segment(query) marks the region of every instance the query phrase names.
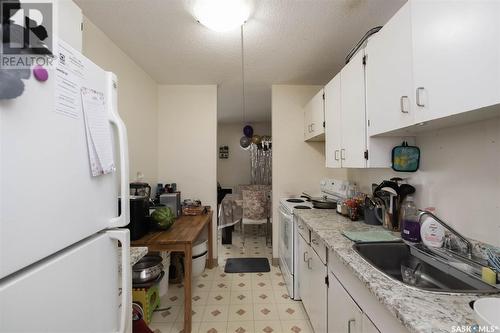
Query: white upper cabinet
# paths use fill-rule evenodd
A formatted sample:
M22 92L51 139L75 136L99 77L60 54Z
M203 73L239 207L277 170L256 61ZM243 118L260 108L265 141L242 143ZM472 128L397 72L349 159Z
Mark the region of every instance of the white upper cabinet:
M435 1L415 0L410 2L413 46L414 92L416 96L416 120L420 122L444 117L500 103L500 1L483 0L465 1ZM399 48L401 44L393 44L392 49Z
M341 76L339 72L324 88L325 96L325 144L326 166L332 168L341 168L341 164L340 153L342 148L341 144Z
M369 40L365 52L367 56L366 75L366 102L368 122L368 135L371 136L409 126L414 123L414 115L416 107L414 107L414 95L412 76L412 55L410 7L405 5L398 11L382 29L382 30Z
M366 148L366 123L365 100L365 74L363 60L364 54L364 50L360 50L341 71L341 106L342 110L341 119L342 146L341 153L342 167L351 168L362 168L366 167L366 160L364 156Z
M324 135L325 131L324 126L324 92L322 88L304 107L304 141L324 141Z

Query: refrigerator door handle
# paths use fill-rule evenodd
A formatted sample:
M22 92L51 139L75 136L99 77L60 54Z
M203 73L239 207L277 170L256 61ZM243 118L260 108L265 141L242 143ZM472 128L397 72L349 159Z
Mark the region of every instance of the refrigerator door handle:
M121 306L118 333L126 333L132 330L128 327L130 324L130 320L132 313L132 307L131 292L132 288L131 281L130 248L130 237L128 229L113 230L105 231L110 238L120 241L121 245Z
M107 71L107 82L108 96L110 96L110 101L108 104L109 121L116 127L119 144L120 166L120 185L121 211L118 217L113 217L110 221L109 228L122 227L128 225L130 221L129 216L129 168L128 147L127 130L125 125L117 111L117 77L112 73Z

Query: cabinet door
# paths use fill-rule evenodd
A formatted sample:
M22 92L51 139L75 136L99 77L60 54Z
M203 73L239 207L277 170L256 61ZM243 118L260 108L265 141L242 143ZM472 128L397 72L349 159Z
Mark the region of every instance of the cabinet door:
M313 137L318 137L324 134L324 129L323 125L324 121L324 89L322 89L312 98L312 115L311 128Z
M342 167L353 168L362 168L366 167L366 161L364 157L364 152L366 148L366 123L365 100L365 74L363 60L364 50L360 50L341 71L341 104L342 112L341 116L342 148L341 155L342 163Z
M312 119L312 111L310 102L308 102L304 108L304 140L306 141L312 137L311 125Z
M362 312L334 275L329 271L328 304L328 333L362 333Z
M417 107L417 121L425 121L480 108L499 103L500 99L500 33L500 2L484 0L466 1L428 1L420 0L411 2L412 20L414 84Z
M310 293L312 301L309 306L309 309L306 309L312 326L315 332L327 332L327 286L325 282L325 279L327 275L327 268L321 261L319 257L311 247L311 253L309 261L309 272L310 276L309 280L311 285L310 289Z
M366 315L364 312L362 315L362 333L380 333L380 332L377 328L372 322Z
M366 111L368 119L368 135L370 136L413 125L414 121L412 63L410 6L407 2L390 20L379 33L370 39L365 50L367 56L366 71Z
M312 99L308 102L304 108L305 112L304 119L304 125L305 141L324 141L324 129L323 125L324 119L324 109L323 88L319 92L314 95Z
M341 88L341 76L339 72L324 88L325 96L325 142L326 140L325 146L326 166L332 168L340 168L341 166L340 154L341 146Z
M298 261L299 284L299 294L304 306L306 310L310 309L311 304L310 285L309 283L310 279L310 275L308 267L308 259L311 254L311 250L309 246L305 241L302 236L299 236L298 249L299 256Z

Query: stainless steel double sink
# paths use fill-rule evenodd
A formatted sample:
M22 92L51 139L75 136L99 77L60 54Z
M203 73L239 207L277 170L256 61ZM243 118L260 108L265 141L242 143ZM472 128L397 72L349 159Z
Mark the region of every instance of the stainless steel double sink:
M500 290L482 281L477 275L477 271L474 273L475 268L467 263L451 257L442 256L431 251L421 245L412 245L398 240L398 242L357 243L353 245L354 250L364 258L369 263L374 267L386 275L393 279L422 290L447 293L463 293L480 294L499 293Z

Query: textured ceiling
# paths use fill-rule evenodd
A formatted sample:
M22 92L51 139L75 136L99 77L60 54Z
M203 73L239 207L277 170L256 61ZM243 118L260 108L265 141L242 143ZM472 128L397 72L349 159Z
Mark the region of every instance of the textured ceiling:
M247 121L269 121L271 117L271 84L325 84L339 71L343 64L345 56L355 43L372 27L384 24L402 5L406 0L255 0L253 12L245 25L245 59L246 115ZM214 32L197 23L190 12L190 2L183 0L76 0L86 16L98 26L123 50L160 84L219 84L218 117L220 122L231 122L244 121L241 105L241 59L239 30L221 33Z

